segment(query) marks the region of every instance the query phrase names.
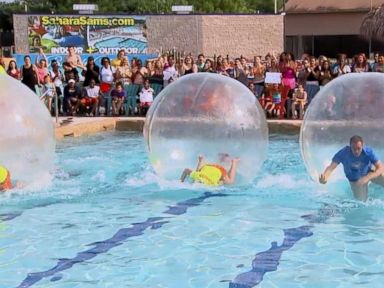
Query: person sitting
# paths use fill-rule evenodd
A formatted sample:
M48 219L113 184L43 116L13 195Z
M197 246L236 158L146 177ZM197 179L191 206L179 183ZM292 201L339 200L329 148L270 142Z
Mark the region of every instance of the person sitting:
M298 84L298 87L293 94L291 110L292 110L292 117L293 119L297 119L296 112L297 108L299 108L299 119L303 119L304 111L305 106L307 102L307 93L304 89L304 88L302 84Z
M13 188L10 172L5 167L0 164L0 191L3 192L4 192Z
M141 113L139 114L143 114L145 115L146 112L152 103L153 101L154 95L154 91L150 86L149 79L145 79L143 88L141 90L139 93L139 99L140 103L139 106Z
M282 107L282 87L278 84L276 83L275 82L269 92L271 96L269 97L272 101L265 104L265 110L269 116L273 116L274 113L276 113L276 116L280 116L280 113L284 113L284 107Z
M118 116L120 112L124 102L125 98L125 93L123 85L121 82L117 82L115 88L111 91L112 103L112 112L114 116Z
M83 98L81 100L81 104L86 107L91 107L91 111L88 116L95 116L97 111L97 107L100 101L101 95L100 91L100 87L96 85L96 83L95 79L91 79L89 83L89 86L85 87L84 88Z
M79 107L81 103L80 100L82 96L81 93L81 89L76 85L76 81L73 79L68 80L68 85L64 87L64 99L63 108L64 112L66 115L75 116Z
M196 170L193 170L188 168L184 169L180 179L183 183L188 176L193 182L198 182L210 186L216 186L223 185L234 184L239 159L234 157L231 161L231 166L228 172L222 165L216 164L204 164L204 158L201 154L198 158L198 162Z

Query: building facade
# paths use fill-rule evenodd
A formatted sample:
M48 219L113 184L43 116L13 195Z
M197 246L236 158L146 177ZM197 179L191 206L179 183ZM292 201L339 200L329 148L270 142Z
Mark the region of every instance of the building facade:
M377 51L384 51L384 44L379 41L371 39L367 39L360 34L360 27L364 18L371 9L375 9L384 3L384 0L324 0L320 1L296 0L288 0L285 4L285 50L293 52L296 57L299 57L305 53L316 56L325 55L335 58L338 53L345 53L350 57L358 53L363 52L369 55Z
M80 15L38 15L14 14L14 21L15 47L16 53L22 54L35 53L31 48L33 40L43 46L49 46L53 36L48 34L55 34L51 30L61 25L60 29L67 31L63 37L73 38L75 33L83 35L84 41L89 41L84 51L89 49L90 38L95 38L100 46L113 36L123 38L116 46L121 46L123 42L127 43L130 38L136 41L135 45L141 46L139 42L145 43L145 53L157 53L161 51L174 50L196 55L202 53L211 57L218 55L234 57L242 55L251 59L256 55L265 55L273 50L279 52L284 50L284 17L280 15L147 15L134 16L124 15L92 15L92 17L100 17L112 19L126 17L135 17L144 24L135 30L128 27L124 30L120 27L99 27L102 25L91 25L86 29L77 29L78 25L65 25L65 21L72 24L76 22L60 18L76 18ZM61 38L55 38L56 45L68 45L68 41L64 43ZM50 17L54 19L44 26L40 21L47 20L40 17ZM72 30L67 26L73 26ZM41 37L40 41L35 37ZM51 51L59 51L58 48ZM101 40L106 40L101 44Z

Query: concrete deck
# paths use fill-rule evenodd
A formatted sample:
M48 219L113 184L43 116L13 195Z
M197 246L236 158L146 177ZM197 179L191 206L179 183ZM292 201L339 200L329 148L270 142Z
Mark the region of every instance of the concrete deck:
M134 131L141 132L143 129L145 118L143 117L96 117L92 118L82 117L60 117L57 124L53 118L56 127L55 130L56 139L62 139L66 137L77 137L89 135L99 132L115 129L121 131ZM274 134L286 134L291 135L299 133L302 121L298 120L268 120L269 133Z

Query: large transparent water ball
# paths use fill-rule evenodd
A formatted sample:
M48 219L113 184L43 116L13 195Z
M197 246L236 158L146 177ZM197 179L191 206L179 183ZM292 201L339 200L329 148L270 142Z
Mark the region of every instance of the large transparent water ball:
M380 158L384 159L384 113L384 73L353 73L344 75L333 80L324 87L314 98L310 104L305 114L304 120L301 129L301 150L307 170L313 180L318 181L319 176L330 162L337 151L349 144L350 138L355 135L363 137L365 144L373 148ZM342 168L339 166L335 174L330 180L335 179L343 178Z
M218 163L229 169L231 163L230 159L234 157L240 158L237 174L236 183L243 184L248 183L253 180L266 157L268 141L268 129L264 113L256 98L246 86L236 80L221 75L209 73L198 73L184 76L166 87L155 99L147 114L144 129L144 135L150 160L157 174L165 179L174 180L179 178L184 168L196 168L197 159L199 155L204 155L207 163Z
M0 121L1 125L0 134L0 164L6 167L10 172L12 180L20 183L24 186L28 186L32 184L46 183L49 181L54 162L55 139L53 123L46 107L43 102L39 100L38 96L25 85L9 76L0 74Z

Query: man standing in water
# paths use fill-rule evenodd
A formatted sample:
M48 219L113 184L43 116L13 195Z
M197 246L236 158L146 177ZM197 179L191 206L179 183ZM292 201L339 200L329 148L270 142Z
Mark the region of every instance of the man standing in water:
M372 148L365 146L362 137L356 135L350 138L350 145L343 148L335 154L330 165L326 168L319 178L320 184L326 184L329 177L335 168L341 163L343 164L345 176L349 181L351 188L355 198L362 201L366 201L368 196L368 183L371 181L384 187L384 166L376 155Z

